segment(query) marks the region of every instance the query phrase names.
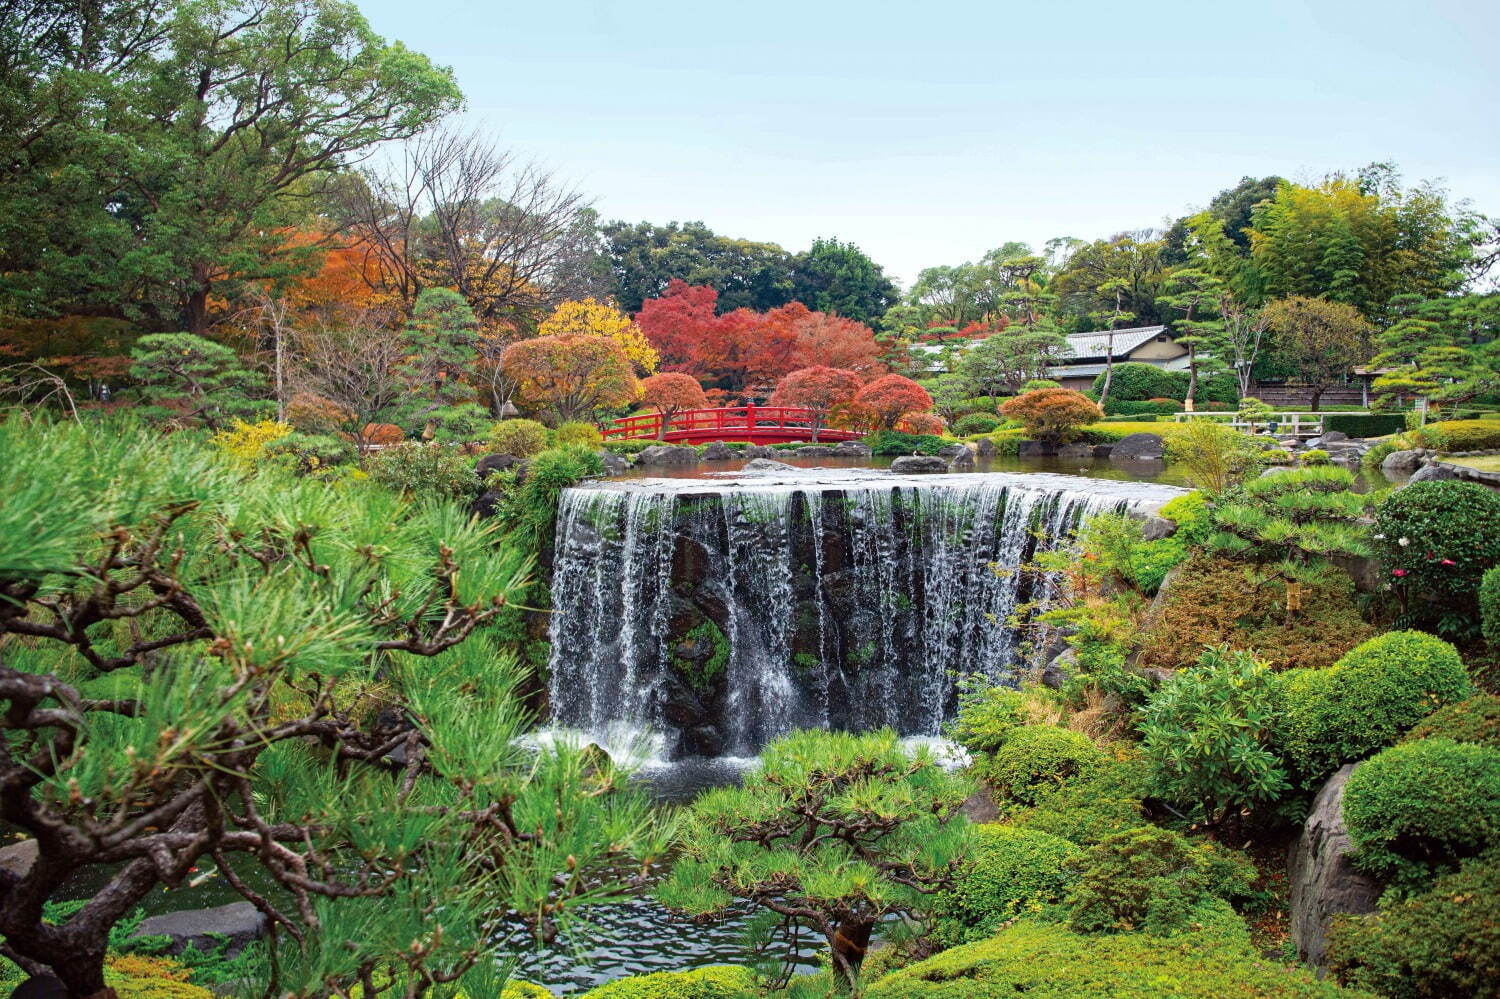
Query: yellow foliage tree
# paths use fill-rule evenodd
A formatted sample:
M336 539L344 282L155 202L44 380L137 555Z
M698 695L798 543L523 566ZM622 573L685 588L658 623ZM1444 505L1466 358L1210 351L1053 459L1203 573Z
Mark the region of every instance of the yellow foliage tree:
M639 327L626 315L610 305L591 298L562 302L541 325L538 331L541 336L601 336L616 341L641 374L653 374L659 363L659 356Z

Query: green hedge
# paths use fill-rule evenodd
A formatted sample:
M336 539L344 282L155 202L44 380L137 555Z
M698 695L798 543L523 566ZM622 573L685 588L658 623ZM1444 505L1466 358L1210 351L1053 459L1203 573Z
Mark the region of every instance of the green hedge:
M1103 763L1106 757L1090 739L1081 733L1051 725L1028 725L1015 729L989 758L980 764L980 772L994 790L996 801L1033 805L1049 790Z
M939 894L937 911L942 924L940 935L947 943L959 943L990 936L1004 922L1041 911L1045 907L1060 902L1077 875L1067 862L1078 854L1080 847L1065 839L1035 830L1000 824L985 824L974 828L975 846L967 862L955 877L953 886Z
M1143 934L1083 935L1058 926L1024 919L993 938L949 950L877 980L865 992L866 999L1168 999L1368 999L1368 995L1317 980L1310 971L1266 960L1252 949L1243 923L1227 907L1217 903L1196 914L1195 930L1167 937Z
M1390 999L1429 999L1433 997L1468 997L1472 999L1500 998L1500 853L1466 862L1458 872L1439 878L1430 890L1411 899L1383 907L1378 915L1336 918L1329 935L1327 955L1330 971L1344 984L1368 990Z
M1488 693L1480 693L1465 700L1440 707L1408 732L1402 741L1408 742L1429 738L1445 738L1464 743L1479 743L1500 749L1500 696Z
M1352 438L1369 438L1380 437L1403 432L1405 428L1404 415L1397 413L1363 414L1330 413L1323 417L1323 426L1325 431L1338 431L1346 434Z
M1500 748L1435 737L1397 745L1378 754L1355 770L1344 789L1343 813L1354 849L1354 865L1402 889L1424 888L1432 876L1500 843Z
M1473 614L1478 587L1484 572L1500 563L1500 495L1473 481L1422 481L1394 492L1377 510L1374 536L1382 563L1418 597L1434 596L1456 598L1439 608Z
M1283 706L1276 741L1308 786L1321 781L1339 767L1395 742L1409 729L1442 704L1460 701L1471 695L1472 687L1456 648L1441 639L1420 631L1386 632L1359 645L1328 669L1292 669L1279 674L1279 695Z

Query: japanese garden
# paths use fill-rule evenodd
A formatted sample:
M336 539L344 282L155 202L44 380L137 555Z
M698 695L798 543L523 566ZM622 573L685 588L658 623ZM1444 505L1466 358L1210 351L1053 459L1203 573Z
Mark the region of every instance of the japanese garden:
M1500 226L1457 184L1408 178L1395 162L1326 161L1315 174L1222 176L1122 230L1019 240L997 216L985 246L898 273L843 233L786 247L689 220L630 221L472 115L460 73L377 30L375 13L343 0L17 0L0 16L0 997L92 999L824 999L1267 999L1500 998Z

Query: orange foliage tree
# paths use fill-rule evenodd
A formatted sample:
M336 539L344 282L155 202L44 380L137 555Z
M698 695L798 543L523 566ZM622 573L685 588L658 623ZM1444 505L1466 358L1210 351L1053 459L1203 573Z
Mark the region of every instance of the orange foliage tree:
M855 372L844 369L819 365L793 371L782 379L770 399L771 405L805 407L813 411L811 440L817 443L819 431L833 408L851 401L860 388L861 380Z
M904 417L910 414L927 412L932 406L932 399L925 389L912 380L898 374L888 374L864 386L855 396L853 406L878 430L891 430Z
M907 433L918 435L940 435L946 430L946 424L942 417L932 413L923 413L919 414L909 414L901 419L897 425L897 429Z
M633 364L617 340L604 336L562 335L535 338L513 344L505 350L502 361L506 374L518 383L522 399L532 406L554 409L563 421L573 420L602 408L625 405L639 398L640 384L635 375Z
M1030 391L1007 401L1000 406L1001 415L1022 422L1028 437L1053 446L1073 437L1079 428L1097 421L1104 415L1098 405L1079 392L1060 388L1047 388Z
M662 418L658 433L658 439L663 439L672 419L676 414L685 410L708 407L708 400L698 381L690 375L678 372L669 372L650 376L641 382L642 400L661 414Z

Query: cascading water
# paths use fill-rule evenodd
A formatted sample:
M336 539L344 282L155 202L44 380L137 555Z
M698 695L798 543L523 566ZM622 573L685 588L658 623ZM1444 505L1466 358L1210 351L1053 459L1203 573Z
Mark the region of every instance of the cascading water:
M555 543L550 694L554 723L615 743L622 731L665 734L668 755L749 755L783 731L810 726L862 729L889 726L906 735L936 735L954 710L958 678L979 672L1001 683L1017 669L1022 651L1019 630L1008 623L1021 604L1042 598L1035 575L1020 570L1039 551L1065 542L1073 527L1088 513L1156 506L1182 491L1171 487L1040 474L988 474L909 478L870 471L814 471L725 481L650 479L569 489L561 497Z

